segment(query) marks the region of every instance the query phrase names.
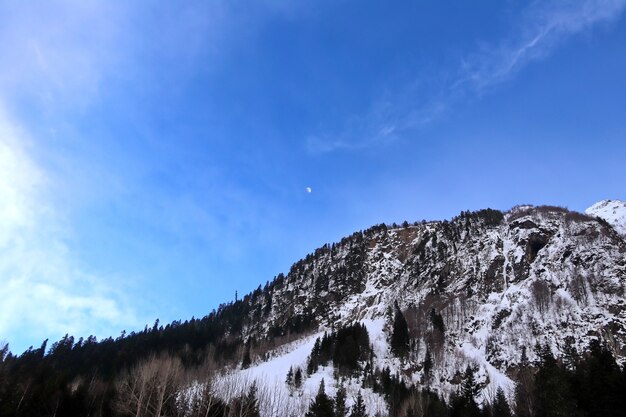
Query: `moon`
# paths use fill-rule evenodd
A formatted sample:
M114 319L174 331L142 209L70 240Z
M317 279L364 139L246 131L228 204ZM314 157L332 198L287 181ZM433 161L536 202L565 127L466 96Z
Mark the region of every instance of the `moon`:
M310 187L306 187L306 189L305 189L307 193L311 193L312 192L312 188Z

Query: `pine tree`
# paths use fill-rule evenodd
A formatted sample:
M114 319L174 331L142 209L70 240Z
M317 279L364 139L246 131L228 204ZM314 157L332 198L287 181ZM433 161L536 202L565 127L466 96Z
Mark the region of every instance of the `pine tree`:
M480 389L476 381L475 376L475 372L473 368L468 365L465 372L463 384L461 390L461 398L467 402L474 401L479 393Z
M319 361L322 365L326 365L332 358L334 347L334 338L330 336L325 332L321 340L319 347Z
M359 391L356 401L351 410L350 416L348 417L367 417L366 407L365 406L361 392Z
M316 338L315 342L310 355L307 365L307 373L309 376L314 374L318 370L319 360L321 352L321 346L320 338Z
M244 354L242 360L241 369L245 369L249 367L251 363L250 350L250 344L249 341L246 345L244 349Z
M302 377L303 379L302 371L300 367L299 366L296 370L293 381L295 388L298 389L301 387L302 383Z
M324 380L322 378L318 392L315 398L310 405L305 417L334 417L334 406L333 401L329 398L325 392Z
M496 397L493 406L492 413L493 417L512 417L512 413L503 390L499 387L496 393Z
M575 414L576 403L571 390L571 384L567 373L557 362L548 345L545 345L541 350L541 366L535 377L537 397L537 411L540 416L552 417L571 416Z
M476 402L476 398L480 390L475 378L475 372L472 367L468 366L464 374L464 380L458 397L452 399L452 416L473 417L480 417L480 410Z
M286 381L285 381L288 386L291 387L294 382L293 378L294 378L293 368L290 366L289 370L286 377Z
M318 366L317 362L315 358L311 356L308 361L307 364L307 375L311 376L312 375L317 372L318 368Z
M535 383L534 376L526 352L526 347L523 345L519 368L518 381L515 387L515 414L519 417L531 417L534 415L535 405Z
M409 350L409 337L408 326L405 318L396 301L395 308L395 313L390 344L392 352L398 357L405 357Z
M337 391L335 399L335 417L346 417L348 411L346 405L346 391L344 387L340 386Z
M319 356L320 354L320 339L318 336L315 341L312 349L311 356L314 357Z
M589 356L578 364L573 380L574 394L577 400L579 409L586 411L586 415L607 417L622 416L626 407L626 399L623 395L626 391L626 366L622 371L616 362L613 354L606 344L602 344L597 340L591 340Z
M575 338L572 336L567 336L564 340L565 343L563 349L563 361L568 369L572 370L576 368L576 366L579 361L580 357L576 348L575 343Z

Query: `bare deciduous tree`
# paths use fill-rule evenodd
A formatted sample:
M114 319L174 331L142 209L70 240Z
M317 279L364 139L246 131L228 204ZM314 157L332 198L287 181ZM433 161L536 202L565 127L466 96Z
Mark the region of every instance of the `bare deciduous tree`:
M183 368L179 359L168 356L154 356L138 364L131 371L120 378L116 384L117 398L115 405L117 410L124 415L138 417L162 417L169 408L174 408L176 399L180 391L183 372Z

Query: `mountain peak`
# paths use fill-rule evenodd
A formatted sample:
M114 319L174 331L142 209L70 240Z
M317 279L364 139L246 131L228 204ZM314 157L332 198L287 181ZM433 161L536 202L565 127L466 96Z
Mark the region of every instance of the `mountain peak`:
M623 236L626 236L626 202L614 199L607 199L596 203L584 211L587 214L601 218L609 223L617 232Z

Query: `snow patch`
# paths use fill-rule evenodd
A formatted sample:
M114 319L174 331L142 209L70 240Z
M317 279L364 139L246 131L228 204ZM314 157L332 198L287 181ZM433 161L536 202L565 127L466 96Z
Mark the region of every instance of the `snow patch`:
M346 403L349 408L353 405L360 391L369 414L385 416L387 412L387 406L383 397L368 388L362 388L360 379L350 378L342 378L338 380L332 366L320 366L316 373L306 376L307 361L316 339L322 336L324 332L320 332L286 345L269 354L271 359L264 362L257 362L247 369L239 370L233 370L218 377L214 383L216 395L226 400L245 394L253 382L257 384L260 412L263 417L273 417L277 415L294 416L305 414L318 391L320 384L323 378L326 395L334 397L340 385L345 387L347 396ZM295 389L286 385L286 376L291 367L294 371L299 366L303 372L303 379L301 388ZM365 320L366 326L374 332L379 331L382 335L383 320ZM373 346L379 346L381 353L384 348L379 338L375 338Z
M619 200L602 200L585 210L585 213L592 216L600 217L609 223L621 236L626 236L626 202Z

